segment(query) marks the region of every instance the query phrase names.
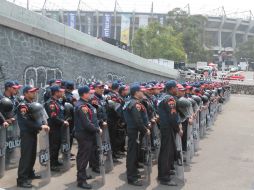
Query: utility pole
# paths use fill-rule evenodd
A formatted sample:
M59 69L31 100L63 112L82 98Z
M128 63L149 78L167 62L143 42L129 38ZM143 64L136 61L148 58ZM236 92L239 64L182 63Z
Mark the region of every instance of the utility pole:
M46 16L46 4L47 0L45 0L42 8L42 15Z
M77 10L77 15L79 19L79 31L82 31L81 26L81 22L80 9L80 5L82 0L79 0Z
M132 31L131 44L131 48L133 54L133 44L135 29L135 11L133 11L132 18Z
M27 8L29 11L29 0L27 0Z
M151 13L152 23L154 18L153 9L153 3L152 1L151 9Z
M114 14L114 38L116 41L116 36L117 28L116 24L117 20L116 15L117 17L117 13L116 10L117 12L116 8L117 4L117 0L115 0Z
M96 20L97 28L97 32L96 36L98 39L99 35L99 12L100 11L96 10Z

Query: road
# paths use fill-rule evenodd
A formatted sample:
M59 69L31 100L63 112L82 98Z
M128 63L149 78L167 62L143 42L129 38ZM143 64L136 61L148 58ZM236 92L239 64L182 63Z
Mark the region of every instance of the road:
M157 167L153 166L152 181L151 185L138 188L130 186L126 183L125 168L125 159L122 160L123 163L116 166L113 172L112 172L106 176L106 183L102 188L99 184L98 178L90 182L94 185L94 189L107 190L145 190L164 190L168 189L173 190L254 190L254 128L253 124L254 108L254 96L233 95L230 101L224 106L222 114L220 114L212 130L200 143L201 149L195 157L194 157L190 168L185 168L186 183L175 188L171 188L159 185L156 180L157 172ZM76 177L76 170L75 165L69 172L58 175L54 174L51 180L51 183L46 186L37 188L35 189L50 190L77 189L75 181ZM16 189L16 169L8 171L6 176L0 180L0 187L7 189ZM34 181L34 185L38 185L38 181Z

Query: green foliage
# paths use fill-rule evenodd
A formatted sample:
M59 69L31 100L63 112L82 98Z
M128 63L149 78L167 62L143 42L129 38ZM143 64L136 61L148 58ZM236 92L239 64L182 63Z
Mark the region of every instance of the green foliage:
M144 28L140 28L135 34L135 35L134 39L132 43L133 45L134 53L143 57L150 59L162 58L167 59L178 61L185 61L185 54L182 42L182 34L176 34L172 27L166 26L168 27L164 27L160 25L161 24L157 22L153 22L148 25L148 26Z
M206 20L205 16L199 15L189 15L183 10L179 8L176 8L168 13L169 18L168 18L166 26L162 26L156 22L150 23L146 28L140 28L136 33L132 45L133 45L134 53L146 58L162 58L169 59L177 61L186 61L186 54L188 58L188 61L193 63L199 61L208 61L212 55L208 51L204 49L204 27Z
M254 38L249 39L247 42L246 42L240 45L238 49L235 54L236 57L239 61L242 58L247 59L245 58L252 60L254 60Z

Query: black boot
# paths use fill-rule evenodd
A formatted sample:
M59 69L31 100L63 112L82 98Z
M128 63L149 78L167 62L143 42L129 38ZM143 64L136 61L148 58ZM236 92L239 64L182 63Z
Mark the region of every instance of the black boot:
M17 187L28 188L32 188L33 187L32 184L27 181L18 181L17 183Z
M77 187L79 187L83 189L92 189L92 186L85 181L86 182L79 182L77 185Z

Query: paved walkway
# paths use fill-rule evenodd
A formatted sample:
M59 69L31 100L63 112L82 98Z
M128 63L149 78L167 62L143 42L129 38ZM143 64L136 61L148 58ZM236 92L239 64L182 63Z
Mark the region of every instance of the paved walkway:
M137 190L141 189L152 190L164 190L168 189L173 190L254 190L254 106L254 96L241 96L233 95L231 101L224 106L223 113L218 118L212 131L208 134L206 138L201 141L200 145L201 149L196 157L191 161L193 162L190 168L186 168L186 174L185 172L186 181L185 185L180 185L174 188L171 188L159 185L156 180L157 172L157 167L154 165L152 177L152 183L150 186L146 186L139 188L135 188L125 183L125 160L122 159L123 163L115 167L114 171L106 176L106 183L102 188L99 184L97 178L91 181L94 185L94 189L107 190ZM59 175L53 175L51 182L49 185L43 187L35 188L34 189L52 190L77 189L75 181L76 177L76 170L75 166L69 172ZM5 177L0 180L0 187L7 189L16 189L16 170L12 170L7 172ZM34 181L35 186L39 181Z

